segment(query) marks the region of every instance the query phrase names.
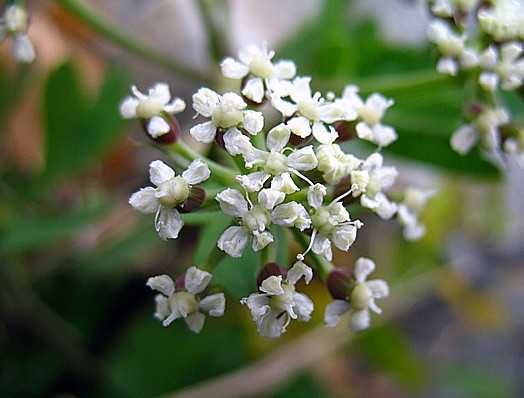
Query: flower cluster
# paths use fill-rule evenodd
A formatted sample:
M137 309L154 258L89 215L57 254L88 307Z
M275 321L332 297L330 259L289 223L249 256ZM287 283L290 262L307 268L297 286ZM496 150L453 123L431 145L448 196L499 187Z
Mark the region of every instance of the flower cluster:
M3 14L0 18L0 43L4 41L7 37L12 37L12 52L15 59L21 63L31 63L35 57L35 51L33 46L27 35L29 21L29 16L25 8L17 4L12 3L6 7Z
M396 140L397 135L393 127L383 124L382 119L394 101L374 92L367 99L360 96L358 87L348 84L339 98L332 92L323 94L311 88L311 77L297 76L294 63L286 60L271 62L274 55L265 42L261 47L252 45L240 51L238 59L226 57L221 65L224 76L238 81L239 92L219 93L203 86L193 96L192 107L200 119L189 130L190 137L204 144L214 144L223 151L213 160L190 149L180 133L172 140L157 139L171 133L176 121L173 115L184 109L184 101L172 98L166 83L156 83L146 96L132 86L133 95L124 99L120 109L123 117L140 119L148 135L168 153L172 151L176 169L186 169L179 175L169 166L158 159L150 164L150 179L154 187L143 188L131 196L129 203L140 213L155 213L155 227L162 239L177 239L184 224L184 214L198 210L221 211L232 218L232 224L219 236L213 256L228 255L234 258L242 257L248 245L264 259L257 282L258 292L240 300L249 308L260 335L271 338L282 336L291 320L308 321L314 305L307 295L296 292L296 284L302 277L309 284L314 270L304 262L311 256L316 256L315 266L320 275L326 276L333 267L333 250L349 251L364 223L351 216L351 209L367 209L386 221L396 217L408 240L419 239L425 231L418 217L429 194L416 194L414 189L402 195L393 189L398 173L395 167L385 165L380 150ZM157 315L166 324L177 317L185 317L193 330L200 330L201 324L190 323L189 316L202 318L197 309L206 308L207 299L195 299L204 290L192 288L188 282L198 270L191 268L186 275L186 289L179 292L165 276L150 279L149 285L163 293L158 299ZM373 282L365 283L371 260L366 260L367 266L358 265L355 273L357 280L353 294L349 292L343 298L352 297L351 305L361 329L369 325L368 308L377 311L373 299L387 295L387 289L376 290ZM269 245L278 245L275 233L279 229L289 229L304 246L294 254L296 261L289 270L273 262ZM348 140L364 140L373 144L375 149L362 158L348 151ZM331 325L336 314L328 307L327 323ZM232 162L223 164L217 161L231 156ZM266 112L271 106L273 112L269 118ZM281 117L274 123L275 112Z
M496 91L522 91L524 76L524 3L519 0L480 1L476 0L427 0L433 17L428 29L428 36L436 45L441 55L436 66L439 72L454 76L461 72L479 87L465 114L466 123L454 132L451 138L451 147L460 154L468 153L477 142L483 150L505 161L501 155L516 155L524 166L524 128L513 122L509 110L503 105Z

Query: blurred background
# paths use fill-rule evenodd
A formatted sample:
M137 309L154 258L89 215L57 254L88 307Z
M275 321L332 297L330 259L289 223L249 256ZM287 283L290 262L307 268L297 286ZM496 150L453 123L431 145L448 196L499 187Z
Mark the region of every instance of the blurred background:
M434 73L436 53L425 39L426 14L418 2L383 0L363 1L195 0L37 0L25 2L31 17L29 36L36 49L36 61L27 67L14 63L8 39L0 48L0 397L236 397L524 397L524 200L524 172L514 163L503 173L475 152L461 158L449 148L449 135L462 123L463 82ZM216 268L215 277L228 293L225 318L208 318L202 332L196 336L178 321L165 329L154 317L154 293L144 285L149 276L165 273L176 276L193 264L197 238L214 242L229 220L217 220L217 225L205 232L190 227L175 241L164 242L155 234L152 217L136 215L128 204L129 195L148 183L147 164L163 155L149 145L139 123L122 121L117 107L134 83L144 92L154 81L168 81L174 94L184 99L190 108L178 118L185 134L192 122L191 95L204 84L220 92L236 88L220 76L219 61L246 44L267 41L276 52L275 59L294 59L300 75L311 75L313 88L340 94L345 84L359 84L363 96L378 91L396 101L383 120L396 128L400 139L385 150L387 161L400 169L401 183L439 189L422 216L428 234L418 243L406 243L396 222L385 222L370 214L359 215L366 225L348 254L335 253L335 265L352 265L359 256L371 257L378 266L372 277L390 281L392 296L379 302L385 314L373 317L370 331L352 334L345 318L334 330L322 327L323 308L331 299L320 279L302 288L316 303L312 321L307 324L292 323L283 337L274 341L258 336L249 312L238 300L255 290L253 256L244 256L242 265L225 261Z

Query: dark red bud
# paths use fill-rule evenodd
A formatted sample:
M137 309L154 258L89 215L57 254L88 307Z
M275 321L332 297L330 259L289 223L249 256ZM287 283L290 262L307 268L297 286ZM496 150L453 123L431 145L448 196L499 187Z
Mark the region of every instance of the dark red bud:
M168 114L164 114L163 117L165 121L169 124L171 128L170 131L156 138L150 136L147 130L147 126L148 120L141 120L143 128L147 136L154 141L159 144L170 144L178 140L181 134L181 130L179 124L177 120L174 116Z
M259 288L264 280L271 276L276 275L274 276L282 275L284 278L287 274L288 270L285 268L274 262L272 262L265 265L260 272L257 278L257 287Z
M335 142L342 142L351 140L357 137L356 127L357 121L337 121L333 126L336 131L337 131L339 135Z
M199 185L195 185L190 187L190 191L189 196L182 204L177 206L176 209L181 213L187 213L195 210L199 208L202 204L205 199L206 195L206 191Z
M336 268L328 274L327 283L327 287L329 291L333 298L341 300L346 300L350 293L352 288L355 284L354 273L350 268Z
M175 282L175 292L187 290L185 288L185 274L182 274Z

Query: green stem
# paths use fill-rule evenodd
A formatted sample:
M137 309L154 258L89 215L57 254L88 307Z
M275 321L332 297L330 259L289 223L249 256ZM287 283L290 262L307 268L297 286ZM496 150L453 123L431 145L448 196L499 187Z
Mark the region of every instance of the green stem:
M218 62L222 59L227 52L227 42L225 33L223 28L230 25L226 22L221 24L216 21L216 19L221 17L221 8L226 6L226 2L212 2L204 0L197 0L197 3L206 32L211 54L214 60Z
M163 68L173 74L199 83L205 85L212 85L212 80L207 75L200 72L195 68L183 65L179 63L172 58L156 51L149 45L135 40L130 33L125 33L116 28L114 22L113 24L91 7L78 0L56 0L56 2L66 9L81 21L100 35L111 41L132 53Z
M216 245L213 245L205 259L199 264L198 268L204 271L212 273L214 269L222 260L227 254L223 251Z
M229 168L225 167L206 157L194 150L184 142L180 139L173 143L168 146L179 154L192 161L196 159L200 159L207 164L211 172L212 176L216 178L227 186L234 186L236 183L235 177L237 172Z

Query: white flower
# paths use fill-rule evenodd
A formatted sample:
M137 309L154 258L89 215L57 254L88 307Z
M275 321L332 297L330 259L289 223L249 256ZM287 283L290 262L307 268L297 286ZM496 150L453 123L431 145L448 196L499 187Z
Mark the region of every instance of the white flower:
M120 112L123 118L128 119L138 118L147 121L146 129L149 135L153 138L157 138L172 131L166 115L173 115L182 112L185 108L185 102L181 99L176 97L172 99L168 83L156 83L149 89L148 94L141 93L135 85L130 86L134 96L128 96L120 103Z
M238 94L232 92L221 95L207 88L201 88L193 96L193 108L201 115L212 120L193 126L190 130L190 134L198 141L206 143L212 142L216 135L218 129L225 132L242 128L249 132L250 134L255 135L262 130L264 122L262 113L250 110L243 110L248 106Z
M35 58L35 51L33 46L27 35L29 17L27 11L22 6L15 4L11 4L5 8L4 13L0 19L0 43L7 37L12 36L12 50L14 58L19 62L24 63L31 63Z
M259 205L251 205L237 189L228 188L216 195L216 200L218 201L223 212L235 218L239 219L240 226L232 226L226 229L219 238L217 246L232 257L236 258L241 257L249 239L249 235L253 236L252 250L257 251L262 249L274 240L273 236L268 230L271 224L271 215L269 210Z
M184 318L190 329L195 333L199 333L203 326L205 320L205 316L201 311L207 312L211 316L216 317L224 315L225 305L225 297L223 293L219 293L203 297L201 297L204 292L207 288L212 277L210 273L198 269L194 267L190 267L185 274L183 281L183 289L177 289L172 279L167 275L162 275L150 278L147 283L149 287L162 293L155 297L156 305L155 317L163 322L163 326L167 326L174 320L180 318Z
M383 311L375 304L375 299L389 296L389 286L384 280L374 280L366 281L367 277L374 271L375 265L373 261L367 258L361 257L356 261L354 273L355 273L356 283L347 299L350 301L342 300L336 300L326 306L324 318L325 325L332 327L337 324L341 316L350 311L352 311L350 323L351 328L356 331L367 329L370 325L370 310L378 314Z
M407 187L404 193L404 200L398 206L397 218L399 222L404 228L403 235L406 240L413 241L421 239L425 233L425 229L424 225L420 223L418 217L423 210L427 201L436 194L436 190L431 189L429 190L418 189L411 187Z
M285 81L274 84L271 96L271 104L286 117L294 116L286 122L292 133L302 138L306 138L312 134L319 143L324 144L332 144L339 135L332 126L326 127L324 123L331 123L342 118L339 108L333 104L325 101L319 92L312 94L310 86L311 77L297 77L291 82ZM290 101L282 99L288 97Z
M307 180L299 171L306 171L314 169L318 163L312 146L308 146L298 149L292 149L286 146L289 140L291 132L288 126L281 124L270 130L267 136L266 145L269 151L265 151L255 148L246 136L242 134L236 129L228 131L224 136L225 149L233 156L240 154L243 156L247 168L251 168L256 165L260 168L260 172L256 175L256 182L252 178L248 181L244 181L245 177L240 177L239 182L246 182L246 188L250 191L258 190L262 188L263 184L269 177L273 176L280 177L290 184L282 185L282 192L289 194L299 190L298 186L291 179L290 173L297 175L301 178ZM284 152L289 152L288 156Z
M293 78L296 73L296 68L294 62L284 60L274 63L270 62L274 55L274 51L268 51L267 42L264 42L261 47L252 44L247 46L239 51L239 62L231 57L227 57L222 61L221 66L222 72L225 77L236 79L246 79L243 81L242 94L251 100L257 103L261 103L264 98L266 91L271 88L271 83L281 79L288 80Z
M480 85L487 91L493 92L499 84L503 89L508 91L516 89L523 85L524 73L524 59L522 55L524 51L522 42L513 41L502 44L499 50L491 46L481 54L480 60L480 64L484 71L480 74L479 81Z
M345 154L338 144L326 144L324 145L319 145L315 150L316 155L318 162L317 169L323 173L322 176L327 183L335 185L339 183L343 178L350 175L352 171L356 170L362 162L358 158L351 154Z
M250 310L254 321L257 325L258 332L261 336L269 338L279 338L286 330L286 328L292 319L305 322L310 320L310 315L314 308L313 302L304 294L296 292L295 284L303 277L308 284L312 278L312 269L301 261L297 261L287 273L285 278L281 275L274 275L270 276L264 280L259 288L262 293L255 293L241 300L241 304L246 304Z
M395 131L392 127L384 125L381 122L386 110L393 105L393 100L385 97L378 93L371 94L364 102L358 94L358 87L351 85L347 85L344 90L342 96L342 101L348 104L347 107L355 109L360 121L356 126L357 134L360 139L366 140L377 144L380 148L388 145L397 139L397 135Z
M341 250L347 251L356 239L357 230L362 225L360 221L351 221L349 214L341 202L343 198L351 193L351 191L335 199L328 206L323 206L323 199L327 192L326 187L320 184L315 184L314 186L310 186L308 192L308 204L312 208L310 212L312 232L310 247L313 252L324 257L331 262L332 254L331 243ZM302 259L310 248L308 248L304 254L299 254L297 258Z
M491 35L496 40L501 42L524 38L524 3L520 0L498 0L491 3L489 7L481 7L477 14L478 21L482 30Z
M181 176L176 176L174 170L160 160L154 161L150 164L150 181L157 187L146 187L135 193L130 197L129 202L134 209L144 214L155 213L155 224L156 230L162 239L176 239L180 231L184 224L184 221L176 208L182 208L190 195L191 186L198 184L205 180L211 175L208 166L199 159L196 159L190 164L187 170L183 172Z

